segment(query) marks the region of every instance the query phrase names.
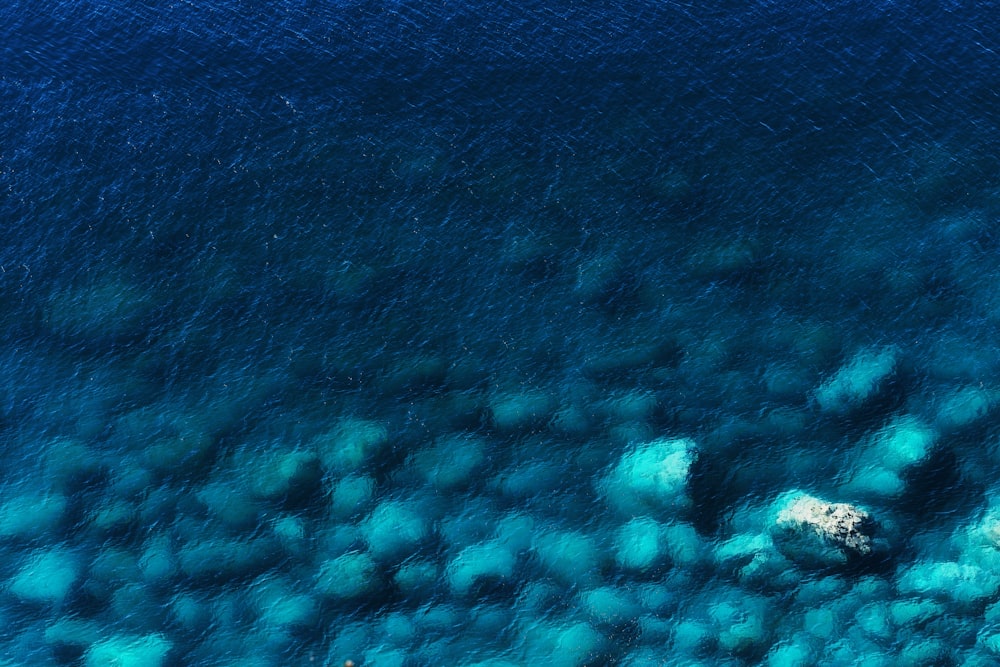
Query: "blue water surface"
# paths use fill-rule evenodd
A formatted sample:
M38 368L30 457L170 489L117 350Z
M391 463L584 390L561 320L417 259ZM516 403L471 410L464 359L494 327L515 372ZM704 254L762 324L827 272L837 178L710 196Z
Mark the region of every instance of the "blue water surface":
M0 10L0 426L4 451L0 495L0 665L569 665L991 665L1000 659L1000 347L1000 46L997 9L970 2L549 2L13 1ZM784 523L800 497L870 516L871 548L853 549L814 523Z

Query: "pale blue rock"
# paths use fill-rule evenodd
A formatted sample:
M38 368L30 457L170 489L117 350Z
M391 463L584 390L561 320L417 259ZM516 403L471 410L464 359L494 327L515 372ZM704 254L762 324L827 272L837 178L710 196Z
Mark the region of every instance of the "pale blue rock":
M34 552L18 570L10 581L8 587L9 592L17 598L25 602L49 605L58 605L68 596L77 582L81 573L81 569L78 557L73 553L59 546L48 550Z
M988 571L1000 571L1000 505L997 505L997 497L989 497L990 506L976 522L963 525L953 533L948 543L957 552L957 560L963 563L977 566Z
M708 544L691 524L680 522L672 522L665 526L662 535L668 556L674 567L691 568L705 561L709 548Z
M231 529L238 530L248 530L257 525L264 508L259 499L252 497L241 480L235 479L230 475L214 477L196 490L194 495L212 517Z
M905 474L907 470L927 459L938 441L938 432L920 419L910 415L897 415L877 431L864 439L853 459L847 482L842 487L843 493L866 498L890 498L905 492Z
M515 511L503 516L497 523L493 532L496 540L507 548L514 554L520 554L530 548L535 532L535 520L528 514Z
M849 472L849 476L842 488L843 493L858 496L869 500L882 498L886 499L901 495L906 490L906 485L900 472L886 469L876 465L856 466Z
M138 509L133 502L113 498L109 498L87 516L87 532L97 537L107 537L123 533L138 519Z
M331 430L315 436L310 443L310 449L316 452L324 470L330 473L342 473L359 472L362 467L390 444L389 435L386 425L379 421L353 417L341 419Z
M738 581L747 588L757 590L789 591L794 590L803 581L803 575L794 562L772 547L755 553L752 559L739 567L736 572Z
M947 611L943 604L926 599L910 598L897 600L889 604L889 617L893 625L898 628L914 627L919 626L931 620L943 616Z
M412 615L402 612L390 612L383 616L375 629L375 633L387 643L393 646L404 648L418 635L417 628Z
M893 345L879 348L867 348L859 351L842 367L819 386L813 394L822 412L836 414L844 413L860 408L876 396L895 372L900 356L900 350Z
M324 562L321 566L317 575L316 590L325 595L337 599L356 599L376 590L378 586L376 562L366 553L352 552Z
M938 400L936 405L935 426L943 432L951 432L977 423L990 414L1000 400L1000 394L994 389L988 389L982 386L966 386L957 389Z
M265 574L249 585L248 596L260 623L267 632L278 632L311 627L317 621L319 612L319 603L312 589L304 590L294 581L289 578Z
M924 460L933 448L938 438L938 432L917 418L909 415L903 415L894 418L874 434L869 440L868 449L862 456L869 457L886 469L899 472Z
M828 641L832 639L838 627L838 620L834 610L829 607L819 607L821 608L807 609L803 616L802 623L804 631L822 641Z
M676 621L668 616L664 617L658 615L648 614L643 614L637 620L640 636L643 643L652 646L659 646L667 644L670 640L674 629L676 625Z
M103 464L100 453L84 442L75 439L58 437L43 445L42 452L45 479L60 493L68 492L91 479L101 470Z
M649 419L660 405L655 393L641 390L633 390L615 394L602 401L600 407L607 416L617 421L645 421Z
M142 573L140 565L140 555L134 550L108 544L89 561L88 575L83 582L85 588L91 595L105 596L124 582L137 582L142 580Z
M418 635L427 636L433 634L446 634L463 625L467 620L467 610L448 603L431 603L422 607L421 612L413 617L416 630Z
M378 505L360 525L361 534L369 546L369 551L376 560L393 560L407 557L413 553L423 541L430 536L431 527L426 509L413 501L387 500Z
M195 594L184 593L173 597L169 602L169 617L188 632L201 632L211 620L211 606L203 599Z
M793 636L790 640L783 641L774 645L768 653L764 664L768 667L810 667L816 664L816 655L808 639L797 636Z
M515 431L542 424L552 418L552 414L556 406L552 396L542 391L536 390L528 390L520 392L507 392L499 393L491 397L489 408L495 426L502 431Z
M62 493L47 493L27 492L23 494L5 497L0 506L0 538L36 539L61 528L64 523L68 502Z
M348 519L367 508L374 497L375 489L375 481L371 476L360 474L350 474L339 477L333 484L330 493L330 508L334 519Z
M207 462L214 452L216 443L207 426L199 416L172 413L179 407L168 403L135 410L122 416L115 425L115 439L126 446L130 443L141 440L145 444L138 450L136 458L139 465L159 477L176 476L190 470L196 470Z
M523 655L525 660L529 660L553 667L583 667L589 665L601 664L601 656L605 641L605 637L588 623L567 619L563 621L542 621L533 623L523 631Z
M1000 660L1000 632L990 632L985 634L981 634L977 639L977 643L985 649L988 654L992 656L994 660ZM995 664L985 662L981 664Z
M409 595L425 595L431 592L437 583L439 575L439 568L433 561L419 560L412 560L403 563L398 569L393 577L393 581L402 593Z
M171 641L159 634L153 634L144 636L116 636L95 643L88 648L84 656L84 667L107 667L111 665L118 667L159 667L164 664L173 645Z
M768 366L764 371L763 380L765 388L769 395L781 399L793 399L804 395L811 387L812 375L809 368L805 366L779 362Z
M438 439L430 446L419 451L411 457L410 464L420 478L438 491L454 491L466 486L475 478L476 473L486 460L487 447L480 438L466 434L457 434Z
M235 464L245 477L248 489L257 498L271 502L308 498L319 489L322 473L319 458L315 452L302 450L274 450L263 453L250 453L236 457Z
M509 580L513 574L516 561L515 555L502 543L496 540L490 540L483 543L472 545L462 550L446 567L446 576L453 595L462 596L469 594L477 584L485 581L500 582Z
M61 618L45 626L44 641L55 648L71 647L82 652L88 646L100 640L103 628L100 623L92 620L82 620L74 618ZM1 661L0 666L5 665Z
M153 619L159 615L162 607L157 599L149 594L149 587L143 582L125 582L115 581L110 585L115 587L111 592L109 610L114 617L118 618ZM153 629L159 627L154 624L148 624L144 623L142 627ZM88 592L95 589L88 586Z
M942 665L953 664L951 648L948 643L937 638L926 637L914 640L904 645L895 662L896 667L922 667L928 665Z
M505 601L493 604L479 604L471 610L471 616L467 627L470 634L486 639L494 638L504 631L514 621L517 611L510 604Z
M309 553L311 548L310 533L308 524L302 517L291 515L283 515L275 518L270 524L275 538L286 554L304 557Z
M712 626L707 620L697 619L680 619L674 625L671 643L671 654L683 656L697 656L703 654L715 643L716 635Z
M565 481L565 476L559 465L548 461L528 461L519 465L510 467L502 471L492 479L490 485L495 488L502 496L515 500L525 500L558 489Z
M633 621L641 614L642 610L638 602L628 590L609 586L601 586L596 588L583 591L578 596L579 606L589 617L590 621L597 627L608 626L619 626Z
M637 445L622 455L617 463L600 483L600 492L611 506L626 516L648 515L657 518L672 518L690 507L691 502L687 492L687 484L691 468L698 456L696 445L692 440L685 438L664 438Z
M571 404L558 409L554 414L551 422L549 426L555 432L571 436L586 434L592 427L592 416L587 409L577 405Z
M169 534L153 534L145 545L139 561L139 565L144 581L149 584L154 584L166 582L176 574L178 566L176 557Z
M829 607L843 601L848 594L847 583L843 577L832 574L827 574L823 576L812 576L803 581L795 590L795 601L801 608L816 608Z
M719 646L726 654L747 655L754 654L767 646L773 622L776 620L771 602L766 597L752 594L735 596L725 596L718 602L710 606L708 613L715 626L715 635Z
M487 538L492 532L495 525L496 514L493 506L485 497L467 496L460 512L443 514L441 519L434 526L435 532L448 547L454 552L472 544L480 542Z
M736 508L725 525L725 530L711 551L711 559L717 567L736 572L740 582L752 588L765 588L773 590L790 590L798 586L802 578L801 570L777 548L770 529L775 517L775 509L770 505L759 505L755 503Z
M868 635L878 641L885 641L891 639L895 631L891 619L889 605L883 601L869 602L855 613L855 619L859 627Z
M544 532L536 536L532 543L532 550L539 562L550 575L558 581L568 585L586 585L595 583L599 580L601 564L605 558L593 537L585 533L574 531L560 531Z
M970 609L991 599L1000 591L1000 574L971 563L951 561L919 562L906 568L899 573L897 580L897 588L901 593L911 595L917 594L942 601L950 602L961 608Z
M663 541L661 524L648 517L636 517L619 528L614 542L615 560L619 567L629 570L642 571L650 568L663 561L666 556Z

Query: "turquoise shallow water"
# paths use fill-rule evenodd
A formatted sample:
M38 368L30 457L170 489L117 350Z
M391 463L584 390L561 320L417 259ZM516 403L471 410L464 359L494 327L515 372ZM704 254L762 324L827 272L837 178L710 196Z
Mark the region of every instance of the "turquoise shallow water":
M676 3L509 4L218 2L196 4L15 3L2 10L0 229L0 420L5 464L0 482L0 665L458 665L994 665L1000 655L1000 546L997 328L1000 317L995 41L985 31L997 12L965 5L723 3L713 10Z

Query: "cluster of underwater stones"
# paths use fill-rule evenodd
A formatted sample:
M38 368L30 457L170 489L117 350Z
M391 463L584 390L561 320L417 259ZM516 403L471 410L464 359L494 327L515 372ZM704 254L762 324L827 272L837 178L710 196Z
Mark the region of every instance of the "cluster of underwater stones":
M75 437L57 437L44 445L38 463L45 490L30 476L5 483L0 501L0 536L9 554L3 590L17 635L18 654L39 656L39 663L165 667L177 664L272 666L291 653L326 664L587 665L839 665L863 660L874 665L992 664L1000 658L1000 493L991 492L969 522L910 533L921 522L898 507L914 505L950 445L983 424L998 398L989 389L968 385L936 398L919 411L897 404L885 411L906 356L897 346L860 348L810 390L809 417L834 429L842 421L866 425L826 486L801 488L777 473L782 487L760 496L742 490L759 487L713 461L738 461L729 442L736 427L707 434L659 433L648 422L658 400L645 391L624 392L593 403L541 389L490 392L470 407L457 398L448 407L459 413L484 412L490 425L435 430L416 446L401 447L394 420L348 411L320 429L268 439L260 432L220 454L221 426L265 399L266 381L210 407L155 405L121 414L111 426L113 442L143 441L124 458ZM553 457L560 440L591 432L594 411L611 424L604 455ZM659 352L638 346L594 364L598 374ZM727 500L710 524L700 514L715 493ZM497 441L514 443L502 466L493 461ZM211 473L189 480L181 471L211 461ZM768 423L774 433L798 421L795 414ZM180 501L174 485L191 484Z

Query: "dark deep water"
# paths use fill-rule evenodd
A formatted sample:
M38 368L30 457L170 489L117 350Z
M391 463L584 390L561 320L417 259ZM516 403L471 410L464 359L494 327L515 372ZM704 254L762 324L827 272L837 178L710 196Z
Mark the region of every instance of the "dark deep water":
M717 3L711 8L672 2L12 2L0 10L0 373L0 427L5 462L0 487L0 665L170 666L363 665L991 665L1000 659L1000 346L1000 67L999 10L970 3ZM868 512L877 528L870 552L852 552L803 524L783 534L781 512L804 494Z

